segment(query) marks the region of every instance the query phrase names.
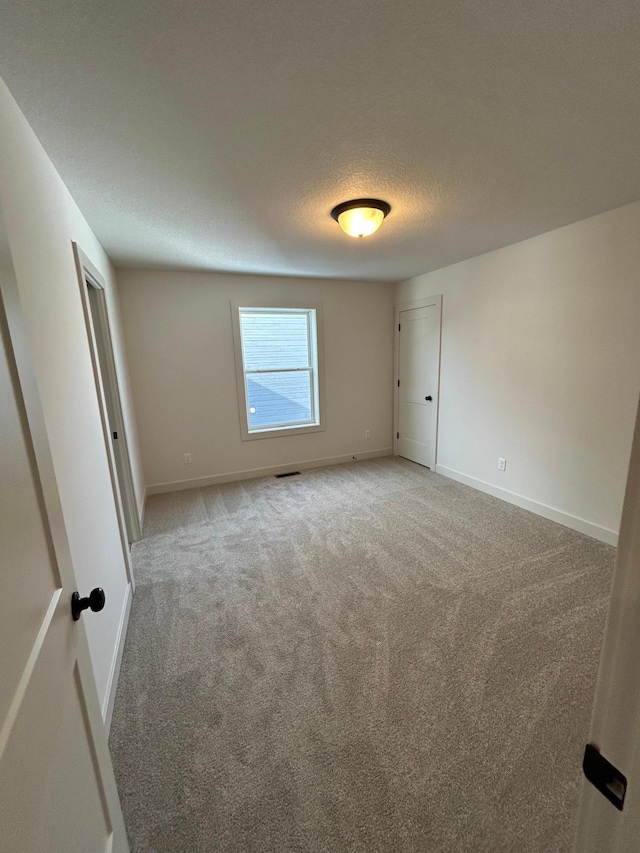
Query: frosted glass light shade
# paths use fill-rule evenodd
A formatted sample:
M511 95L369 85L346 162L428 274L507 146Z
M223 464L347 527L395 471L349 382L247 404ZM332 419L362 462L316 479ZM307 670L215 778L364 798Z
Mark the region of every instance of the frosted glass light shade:
M348 210L339 215L338 222L343 231L347 234L353 237L360 237L367 236L378 230L382 223L384 218L384 213L380 210L375 208L363 207Z
M361 237L371 235L380 228L385 217L391 209L388 203L373 199L360 199L337 205L331 212L332 217L337 221L344 232L353 237Z

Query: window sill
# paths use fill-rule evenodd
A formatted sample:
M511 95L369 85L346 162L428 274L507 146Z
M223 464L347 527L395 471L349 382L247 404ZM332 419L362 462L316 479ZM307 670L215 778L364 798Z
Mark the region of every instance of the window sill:
M252 432L243 432L241 437L243 441L270 438L306 434L304 433L325 431L325 427L320 424L311 424L302 426L298 425L290 427L280 427Z

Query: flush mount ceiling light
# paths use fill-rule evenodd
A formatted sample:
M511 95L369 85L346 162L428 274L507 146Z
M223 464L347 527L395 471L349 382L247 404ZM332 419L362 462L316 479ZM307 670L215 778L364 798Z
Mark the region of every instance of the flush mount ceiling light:
M389 214L391 207L387 202L375 199L365 198L344 202L334 207L331 212L331 216L337 221L343 231L350 236L355 237L369 236L379 229L385 217Z

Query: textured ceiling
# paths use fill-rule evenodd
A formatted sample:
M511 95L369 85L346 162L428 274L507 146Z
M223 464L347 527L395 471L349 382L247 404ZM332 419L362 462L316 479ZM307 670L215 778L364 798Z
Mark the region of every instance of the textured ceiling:
M640 10L637 3L614 0L190 0L34 0L27 2L0 0L0 71L94 230L116 264L247 272L398 280L496 248L640 198ZM345 236L330 217L332 205L361 194L389 200L393 210L379 233L361 242Z

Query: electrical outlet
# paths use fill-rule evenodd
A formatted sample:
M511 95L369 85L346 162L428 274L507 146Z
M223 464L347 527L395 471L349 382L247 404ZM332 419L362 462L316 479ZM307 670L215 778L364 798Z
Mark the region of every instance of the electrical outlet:
M371 436L370 431L368 428L366 431L365 429L365 439L370 439Z
M506 459L501 457L499 457L498 462L498 469L501 471L506 471Z
M184 456L184 464L191 464L192 462L192 458L191 453L185 453Z

